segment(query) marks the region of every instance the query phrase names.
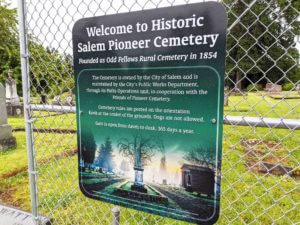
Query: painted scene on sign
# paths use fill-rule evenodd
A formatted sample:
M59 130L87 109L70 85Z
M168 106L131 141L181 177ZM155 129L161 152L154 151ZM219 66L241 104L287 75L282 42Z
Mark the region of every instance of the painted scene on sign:
M216 158L215 150L201 144L194 144L194 146L186 145L187 149L182 149L184 145L171 144L160 137L153 135L148 135L133 133L120 137L112 135L104 138L99 135L87 131L82 133L80 168L81 189L90 196L108 199L111 203L114 200L121 202L124 198L128 204L138 207L141 206L155 210L157 214L170 216L172 213L174 218L182 219L190 221L196 218L208 219L214 215L218 202L220 191L220 168L215 166Z

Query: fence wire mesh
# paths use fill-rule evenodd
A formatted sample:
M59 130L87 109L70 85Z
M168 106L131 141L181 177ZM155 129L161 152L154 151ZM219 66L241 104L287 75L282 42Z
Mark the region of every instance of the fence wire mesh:
M76 136L76 125L75 114L70 111L54 110L46 107L53 104L58 110L62 106L74 106L74 82L72 66L72 46L71 33L74 22L81 18L134 11L198 2L185 0L174 1L164 0L84 0L80 1L68 0L27 0L25 12L28 36L29 62L30 106L41 105L43 106L30 112L30 116L33 121L33 134L34 156L37 173L38 214L49 216L55 224L112 224L112 212L113 205L88 199L82 195L78 187ZM226 95L228 102L224 107L225 116L233 116L286 119L300 120L299 81L299 1L290 0L225 0L221 2L228 12L228 31L226 69ZM280 129L273 126L258 127L252 123L242 127L229 120L224 128L223 146L221 214L218 224L300 224L299 166L300 160L300 133L296 127L288 129ZM184 224L184 223L154 215L121 207L121 224Z

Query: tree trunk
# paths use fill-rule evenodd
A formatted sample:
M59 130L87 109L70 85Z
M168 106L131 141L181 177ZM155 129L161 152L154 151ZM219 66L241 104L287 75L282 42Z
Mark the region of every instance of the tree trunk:
M242 85L241 76L239 72L234 73L236 74L235 87L235 91L242 91Z

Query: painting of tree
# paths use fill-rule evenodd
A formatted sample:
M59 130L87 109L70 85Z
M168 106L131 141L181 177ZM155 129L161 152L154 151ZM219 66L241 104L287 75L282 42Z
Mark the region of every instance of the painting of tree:
M215 152L210 149L206 148L203 147L199 145L199 146L193 148L189 151L186 152L184 156L184 160L185 160L192 164L202 166L207 167L212 169L215 168Z
M85 131L86 132L82 132L81 137L81 158L83 159L85 167L90 165L94 162L96 149L97 147L93 134L91 132Z
M151 161L152 157L154 156L156 152L161 151L163 150L163 146L162 142L159 138L153 137L155 136L146 137L140 134L136 134L138 135L135 135L131 138L123 138L119 140L118 145L119 151L123 156L128 158L133 165L136 163L141 163L141 166L144 167L148 165ZM140 152L140 158L141 158L140 162L135 162L136 154Z
M105 140L105 143L101 145L98 156L95 160L95 164L100 167L103 168L107 169L110 173L112 171L114 167L113 156L112 151L113 153L112 143L109 137L108 136Z

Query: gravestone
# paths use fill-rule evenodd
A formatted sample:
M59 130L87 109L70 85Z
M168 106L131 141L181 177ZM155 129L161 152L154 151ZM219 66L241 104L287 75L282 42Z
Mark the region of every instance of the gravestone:
M12 77L12 75L10 71L8 77L8 78L5 83L5 87L6 91L5 95L6 97L6 102L7 114L10 116L16 116L21 115L23 111L23 107L20 103L20 99L17 93L17 89L16 82Z
M300 95L300 84L297 84L295 89Z
M282 91L282 86L277 84L271 83L267 83L266 86L265 90L269 92L277 93Z
M53 99L52 104L55 105L61 105L61 103L60 96L55 96Z
M7 114L6 107L5 90L2 84L0 82L0 151L3 150L5 150L11 148L15 148L16 146L16 140L12 135L12 129L10 125L8 124L7 123Z
M5 83L6 93L6 102L12 104L12 105L16 105L20 104L20 100L18 95L17 92L16 82L12 77L11 73L10 72L8 78Z
M71 95L67 97L66 96L65 105L70 106L74 106L75 104L75 96Z
M224 89L224 106L228 106L229 91L229 89L230 88L226 87Z

